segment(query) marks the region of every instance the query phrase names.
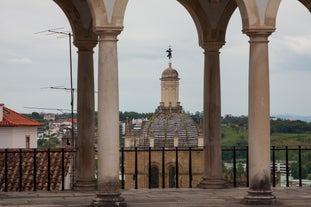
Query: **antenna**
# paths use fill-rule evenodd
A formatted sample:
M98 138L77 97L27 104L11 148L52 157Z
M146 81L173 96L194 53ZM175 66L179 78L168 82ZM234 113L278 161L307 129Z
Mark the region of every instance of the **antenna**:
M72 88L71 90L71 88L67 88L63 86L51 86L47 87L43 87L40 89L56 89L68 91L74 90L72 91L75 92L78 90L76 88ZM98 93L98 91L94 91L94 93Z
M69 51L70 69L70 83L71 101L71 120L72 128L71 126L72 132L71 130L72 136L72 144L75 148L74 130L74 125L73 121L74 113L74 92L73 86L72 69L72 51L71 47L72 41L72 36L71 32L60 31L56 31L59 30L64 29L63 27L59 27L59 28L50 29L42 31L35 33L36 34L47 33L47 35L57 34L64 35L68 35L69 43ZM53 89L62 89L57 87L54 88L50 87Z
M72 111L69 109L64 109L56 108L52 108L38 107L29 107L25 106L27 107L23 107L29 109L33 109L48 110L52 110L61 111L59 112L64 113L64 111Z
M69 88L62 86L52 86L48 87L43 87L40 89L55 89L59 90L72 91L70 90L76 91L76 89L74 88Z
M48 30L54 31L62 29L64 29L64 27L58 27L60 28L55 28L41 31L34 33L35 34L46 33L50 31ZM49 35L51 34L47 34L45 35Z

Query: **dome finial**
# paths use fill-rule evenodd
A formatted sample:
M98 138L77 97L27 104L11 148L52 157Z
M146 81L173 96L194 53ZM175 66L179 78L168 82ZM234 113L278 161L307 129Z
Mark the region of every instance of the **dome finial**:
M170 48L173 46L169 45L169 49L166 50L167 56L169 59L169 65L171 66L172 53L172 49Z

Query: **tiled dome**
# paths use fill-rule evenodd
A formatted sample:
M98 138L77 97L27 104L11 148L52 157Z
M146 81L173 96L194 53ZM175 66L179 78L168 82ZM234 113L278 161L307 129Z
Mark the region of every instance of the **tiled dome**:
M154 138L154 147L174 147L174 137L178 137L178 147L194 147L198 146L198 130L192 118L187 115L183 113L171 113L167 112L167 113L160 112L155 114L144 127L143 132L145 139L145 142L148 146L150 138Z

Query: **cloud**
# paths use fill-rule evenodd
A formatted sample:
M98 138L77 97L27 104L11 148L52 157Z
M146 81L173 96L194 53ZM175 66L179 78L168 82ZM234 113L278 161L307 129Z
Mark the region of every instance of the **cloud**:
M203 110L203 78L204 58L203 49L198 46L198 36L192 19L183 6L176 1L140 0L130 2L127 6L123 32L119 36L118 48L119 66L120 110L130 110L142 112L154 111L160 100L160 77L168 62L165 51L170 44L173 49L173 66L180 73L180 100L183 107L192 112ZM60 108L68 107L70 101L67 93L61 91L39 90L43 86L69 85L69 71L68 42L67 38L58 39L56 35L35 34L36 32L57 27L71 28L62 10L51 0L1 0L0 19L5 20L0 22L0 66L1 70L0 83L0 91L1 97L9 106L21 111L25 111L24 106L33 106ZM311 95L309 100L310 89L309 72L311 49L311 28L307 26L311 19L310 13L299 1L283 0L280 7L276 25L277 29L269 38L269 56L271 76L271 112L287 112L310 114ZM221 50L220 62L221 66L222 113L241 114L247 114L249 45L249 37L241 32L242 27L240 14L238 8L229 23L226 35L226 43ZM77 80L77 58L76 47L72 48L74 86ZM98 85L98 47L94 51L94 61L95 89Z
M311 34L305 34L307 35L293 36L286 36L281 40L289 50L291 50L298 54L298 55L309 56L311 57L311 52L310 54L311 48Z
M22 58L12 58L8 60L9 63L14 64L22 64L20 65L28 64L32 64L34 63L30 58L24 57L20 57Z

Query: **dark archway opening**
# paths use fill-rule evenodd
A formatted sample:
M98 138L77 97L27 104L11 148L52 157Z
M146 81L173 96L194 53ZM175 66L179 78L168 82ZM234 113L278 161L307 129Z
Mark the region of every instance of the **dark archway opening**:
M151 169L151 185L150 183L151 188L159 188L159 170L157 166L152 166Z

